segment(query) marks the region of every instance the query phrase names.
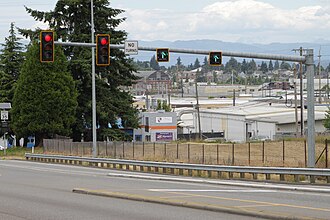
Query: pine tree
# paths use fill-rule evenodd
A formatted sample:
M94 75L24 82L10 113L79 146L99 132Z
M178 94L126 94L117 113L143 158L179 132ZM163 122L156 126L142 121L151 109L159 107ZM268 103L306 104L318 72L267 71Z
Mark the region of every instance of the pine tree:
M194 63L193 68L196 69L200 67L201 65L200 66L200 61L198 59L197 57Z
M19 42L21 38L17 37L15 32L14 23L11 23L9 33L9 37L5 38L5 43L0 45L4 48L1 49L0 60L1 67L0 70L0 102L10 102L11 104L14 94L15 87L18 79L21 66L24 59L24 56L22 43Z
M72 77L67 70L67 60L63 52L60 47L56 47L55 54L56 58L54 63L41 63L39 60L39 45L34 41L29 47L26 56L26 60L23 64L13 99L12 116L12 127L15 133L19 137L26 137L31 135L35 135L37 145L42 144L42 139L53 136L54 134L67 135L71 134L71 126L75 120L75 113L77 105L77 91Z
M150 61L150 67L155 70L160 70L160 68L159 64L156 60L155 55L153 55Z
M279 62L280 61L276 60L274 66L274 70L278 70L280 67Z
M137 78L133 73L135 71L133 62L125 56L124 52L115 48L111 48L111 65L108 67L97 67L96 72L99 76L96 80L97 120L98 128L98 138L102 139L110 134L118 137L115 132L122 133L118 130L109 130L109 123L114 125L119 115L122 115L122 120L126 122L127 127L134 128L138 126L137 109L132 106L133 101L131 95L121 89L121 86L131 86ZM90 1L84 0L58 0L54 10L47 12L38 11L26 7L26 11L36 20L45 22L55 31L59 40L73 42L91 42L91 33L90 20L91 16ZM64 51L69 61L69 70L74 78L77 82L79 95L78 100L78 107L76 117L76 123L73 127L73 136L74 140L81 140L81 133L85 133L84 137L91 136L92 112L91 103L92 98L91 95L91 48L72 46L70 47L65 47ZM119 24L123 22L126 18L117 18L124 10L110 8L108 0L99 0L94 2L94 12L95 34L108 33L111 35L111 44L123 44L127 35L126 31L116 30ZM21 33L32 38L36 36L32 30L21 30Z
M270 72L271 70L271 73L274 69L274 67L271 59L269 62L268 68Z

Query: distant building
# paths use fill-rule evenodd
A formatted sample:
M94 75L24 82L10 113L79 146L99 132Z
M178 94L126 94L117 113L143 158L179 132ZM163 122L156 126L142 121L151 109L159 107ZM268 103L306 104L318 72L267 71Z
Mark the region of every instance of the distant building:
M163 71L160 70L156 71L140 71L134 74L137 76L142 78L138 79L135 84L130 87L127 87L124 89L130 91L132 95L136 95L137 96L142 95L147 93L150 94L157 94L166 93L172 89L172 80L170 75Z
M134 141L158 142L168 142L177 140L177 116L175 112L170 112L159 111L155 112L140 112L140 129L134 129Z

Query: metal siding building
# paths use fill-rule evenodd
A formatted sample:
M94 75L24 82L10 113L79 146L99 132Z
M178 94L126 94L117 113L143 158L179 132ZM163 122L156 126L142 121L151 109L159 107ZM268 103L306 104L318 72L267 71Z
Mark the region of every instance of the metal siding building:
M159 111L155 112L140 112L140 129L134 129L134 141L141 141L160 142L164 142L177 140L177 116L175 112L169 112Z

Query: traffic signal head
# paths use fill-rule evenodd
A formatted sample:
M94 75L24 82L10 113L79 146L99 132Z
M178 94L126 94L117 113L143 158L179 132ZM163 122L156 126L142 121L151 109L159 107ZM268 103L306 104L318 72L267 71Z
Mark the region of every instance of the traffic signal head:
M169 62L169 49L167 48L158 48L160 49L156 49L156 58L157 62Z
M54 52L55 54L54 47L54 32L52 31L41 31L40 34L40 61L43 62L54 62Z
M96 37L96 65L99 66L106 66L110 65L110 35L108 34L98 34Z
M210 52L209 55L209 64L212 66L218 66L222 65L222 52Z

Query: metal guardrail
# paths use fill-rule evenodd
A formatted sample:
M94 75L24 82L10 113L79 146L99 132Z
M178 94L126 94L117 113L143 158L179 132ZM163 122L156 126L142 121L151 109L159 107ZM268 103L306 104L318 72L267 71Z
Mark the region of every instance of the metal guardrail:
M74 156L51 155L26 153L25 156L27 160L32 160L37 161L74 164L88 163L95 166L106 167L118 168L122 169L124 165L127 170L132 166L135 171L138 166L140 171L144 171L144 167L147 167L149 172L153 167L155 172L159 172L159 168L163 168L162 172L166 174L166 169L171 169L170 173L173 174L175 170L179 170L179 174L182 175L184 170L188 170L188 175L192 175L192 171L204 171L208 172L208 176L212 178L212 172L218 172L218 177L222 178L222 173L228 173L228 178L233 178L233 174L236 173L240 174L240 178L245 178L245 174L253 174L253 179L257 180L259 174L263 174L266 175L266 180L271 180L271 175L279 175L281 181L285 181L285 175L293 175L295 183L300 181L299 176L303 176L308 177L310 183L314 183L316 177L320 177L326 180L327 183L330 183L330 169L312 168L300 168L278 167L261 167L239 166L208 165L195 164L175 163L159 162L147 161L127 160L103 158L80 157Z

